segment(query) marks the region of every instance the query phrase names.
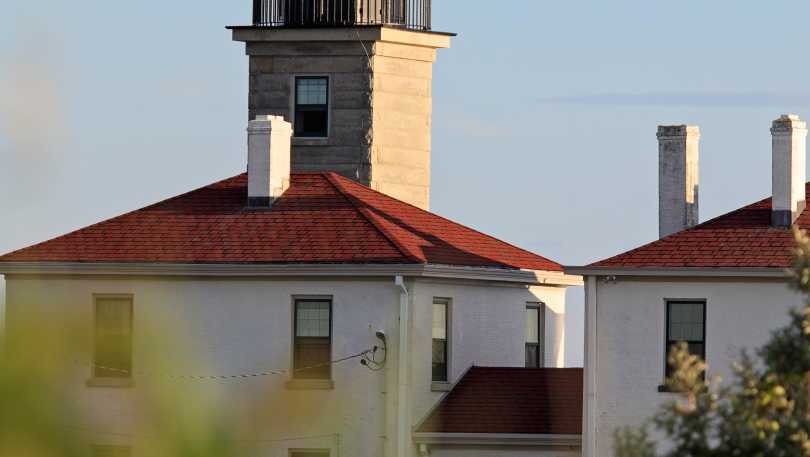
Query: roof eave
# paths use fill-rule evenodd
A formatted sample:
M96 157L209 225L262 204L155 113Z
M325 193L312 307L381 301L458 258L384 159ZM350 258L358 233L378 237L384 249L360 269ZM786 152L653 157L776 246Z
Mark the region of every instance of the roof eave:
M493 281L534 285L565 286L582 284L581 278L554 271L546 271L428 264L271 264L267 263L241 264L146 263L82 262L0 262L0 274L9 275L34 275L38 276L63 275L150 276L268 277L313 276L354 276L377 277L400 276Z
M570 275L593 276L623 276L646 277L687 277L710 278L732 278L736 277L743 278L773 278L788 279L790 275L789 269L776 267L608 267L586 266L564 266L564 272Z
M441 433L415 432L412 437L417 444L440 445L465 445L506 446L533 446L581 448L581 434L519 434L497 433Z

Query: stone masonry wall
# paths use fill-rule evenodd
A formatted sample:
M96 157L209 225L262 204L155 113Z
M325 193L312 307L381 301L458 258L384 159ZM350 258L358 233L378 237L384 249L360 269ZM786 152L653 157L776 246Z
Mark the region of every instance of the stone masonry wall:
M248 43L247 52L250 57L249 118L264 114L281 115L293 122L295 76L324 75L330 78L330 120L329 137L325 139L293 138L292 171L334 171L387 194L425 209L429 207L431 127L432 100L431 95L432 67L437 52L432 48L385 42L260 42Z

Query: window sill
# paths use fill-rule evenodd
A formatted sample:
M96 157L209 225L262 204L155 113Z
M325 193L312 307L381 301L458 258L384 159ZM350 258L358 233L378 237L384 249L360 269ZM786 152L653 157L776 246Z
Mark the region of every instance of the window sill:
M294 379L286 382L286 388L290 390L334 390L334 381L330 379Z
M134 381L130 378L92 378L86 381L86 387L101 388L130 388L134 387Z
M658 386L657 391L660 393L668 393L675 394L682 393L682 391L675 389L672 388L664 384Z
M434 392L448 392L453 389L453 384L449 382L437 382L433 381L435 382L431 382L431 391Z

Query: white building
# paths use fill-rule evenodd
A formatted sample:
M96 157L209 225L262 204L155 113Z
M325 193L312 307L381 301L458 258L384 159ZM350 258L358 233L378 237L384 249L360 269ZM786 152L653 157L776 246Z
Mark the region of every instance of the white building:
M100 432L89 439L100 444L128 445L128 440L115 437L138 429L133 417L103 417L111 401L120 403L114 410L133 410L133 394L120 392L139 389L139 366L149 375L155 321L179 323L189 346L204 349L192 355L204 363L190 366L191 374L246 374L281 368L291 370L286 374L224 384L224 395L235 408L249 406L265 389L274 388L291 406L249 439L265 441L304 436L329 437L257 449L257 456L284 456L290 447L321 450L336 455L411 455L411 429L472 365L562 367L564 356L565 287L580 280L563 274L557 264L371 190L338 175L320 172L293 174L290 187L268 208L246 208L248 177L244 174L0 258L0 270L7 280L7 327L25 319L54 319L84 331L88 338L83 367L72 380L76 397L97 405L87 427ZM328 363L383 344L374 334L378 328L385 333L387 360L382 371L370 371L354 360L332 365ZM91 335L123 328L133 344L126 357L108 357ZM313 406L322 405L329 413L312 414ZM339 450L332 436L340 436Z
M654 414L659 404L672 396L663 389L668 347L679 341L687 341L692 351L705 357L709 367L708 376L720 375L728 380L731 362L738 359L742 348L757 348L767 341L772 330L788 323L788 310L802 306L802 296L789 288L786 270L791 266L794 241L790 228L794 223L804 228L810 227L810 213L806 212L805 157L806 124L795 115L785 115L774 121L771 131L773 138L773 196L698 225L698 127L678 126L659 127L659 190L661 239L649 244L588 266L566 268L567 272L586 276L586 335L583 455L590 457L612 456L613 432L618 426L637 425Z
M248 172L1 257L0 270L7 282L7 325L10 335L23 321L57 322L78 332L77 366L64 382L84 413L73 419L101 455L145 455L138 446L145 429L141 399L159 370L156 359L169 363L161 375L215 380L251 456L427 456L439 443L415 439L412 433L471 366L525 367L542 381L548 369L564 365L565 287L581 284L581 278L564 274L561 265L428 212L430 137L430 76L436 49L449 46L449 35L429 32L429 21L393 14L394 27L350 14L345 23L321 14L299 24L274 1L259 2L254 26L234 28L234 38L246 42L251 61L251 121L248 130ZM452 451L578 455L580 428L538 429L454 434ZM174 347L156 345L170 332L193 352L180 364L172 358ZM581 377L575 369L566 379L568 393ZM300 0L300 12L311 11L310 0ZM270 399L273 407L257 410L256 405ZM544 394L554 390L546 380ZM570 408L579 417L579 403Z

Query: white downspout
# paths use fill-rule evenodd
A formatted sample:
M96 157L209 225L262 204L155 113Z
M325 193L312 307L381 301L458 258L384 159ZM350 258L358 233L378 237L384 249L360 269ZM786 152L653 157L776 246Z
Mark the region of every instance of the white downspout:
M597 457L597 425L596 408L597 392L596 394L598 368L597 351L598 340L597 299L598 276L587 276L585 283L585 351L583 390L584 400L583 407L583 435L582 452L583 457Z
M8 289L8 283L4 275L0 275L0 352L4 349L6 334L7 305Z
M399 327L398 375L397 428L397 457L408 457L411 427L409 417L410 406L409 397L409 372L408 368L409 352L410 315L409 308L410 295L405 283L403 276L395 276L395 283L400 289Z

